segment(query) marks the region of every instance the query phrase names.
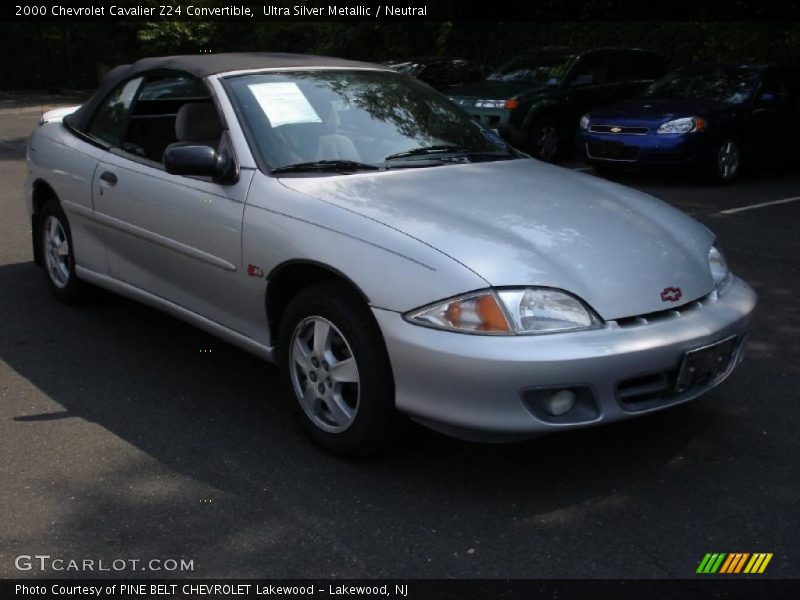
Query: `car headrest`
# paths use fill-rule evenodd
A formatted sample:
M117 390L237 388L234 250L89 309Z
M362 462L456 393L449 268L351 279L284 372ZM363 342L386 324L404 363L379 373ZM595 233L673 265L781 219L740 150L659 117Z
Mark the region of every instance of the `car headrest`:
M215 106L210 102L200 102L198 103L189 103L182 105L177 114L175 124L175 132L179 142L198 142L219 140L223 130Z

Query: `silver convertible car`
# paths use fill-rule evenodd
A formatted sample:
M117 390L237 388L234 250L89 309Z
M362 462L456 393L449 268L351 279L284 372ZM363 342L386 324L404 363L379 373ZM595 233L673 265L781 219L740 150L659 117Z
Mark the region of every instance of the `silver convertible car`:
M601 179L542 163L516 151L439 94L423 84L378 65L311 56L248 53L149 58L111 70L96 93L83 106L46 113L28 141L28 198L35 259L57 299L78 301L92 284L134 298L185 320L278 365L301 422L313 440L333 452L351 455L373 452L392 438L402 414L449 435L478 440L510 440L625 419L689 401L721 383L740 362L756 297L748 285L730 273L714 235L701 224L655 198Z

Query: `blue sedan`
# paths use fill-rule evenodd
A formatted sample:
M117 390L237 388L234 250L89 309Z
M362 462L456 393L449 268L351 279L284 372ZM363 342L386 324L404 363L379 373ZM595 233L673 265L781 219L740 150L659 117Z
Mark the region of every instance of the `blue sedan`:
M580 151L589 164L602 174L614 174L625 169L691 172L699 172L715 183L731 183L739 175L743 162L785 162L800 151L800 68L775 65L695 66L677 70L651 85L639 98L597 109L582 117L578 134Z

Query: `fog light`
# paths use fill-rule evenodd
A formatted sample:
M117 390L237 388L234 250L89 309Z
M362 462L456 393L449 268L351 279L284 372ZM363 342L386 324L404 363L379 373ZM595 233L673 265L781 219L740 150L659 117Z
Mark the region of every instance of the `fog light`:
M565 414L574 408L576 401L576 395L573 391L564 389L556 392L551 395L546 404L547 412L553 416L560 416Z

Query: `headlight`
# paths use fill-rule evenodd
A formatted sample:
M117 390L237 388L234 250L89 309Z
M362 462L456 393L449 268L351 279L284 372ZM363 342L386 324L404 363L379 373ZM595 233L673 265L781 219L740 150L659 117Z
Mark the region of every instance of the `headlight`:
M579 122L579 125L582 130L588 130L589 128L590 122L589 115L587 114L582 116Z
M722 289L729 280L731 276L724 255L716 243L710 248L708 258L710 271L716 286L717 290Z
M603 322L593 311L578 299L565 292L548 288L515 288L517 289L487 290L473 293L451 299L407 313L406 318L415 324L454 331L494 335L532 334L558 332L593 328L602 326Z
M519 107L519 100L509 99L479 99L474 102L474 106L480 108L495 108L514 109Z
M686 117L668 121L659 126L657 130L657 134L679 134L697 132L705 130L707 126L707 121L698 117Z

